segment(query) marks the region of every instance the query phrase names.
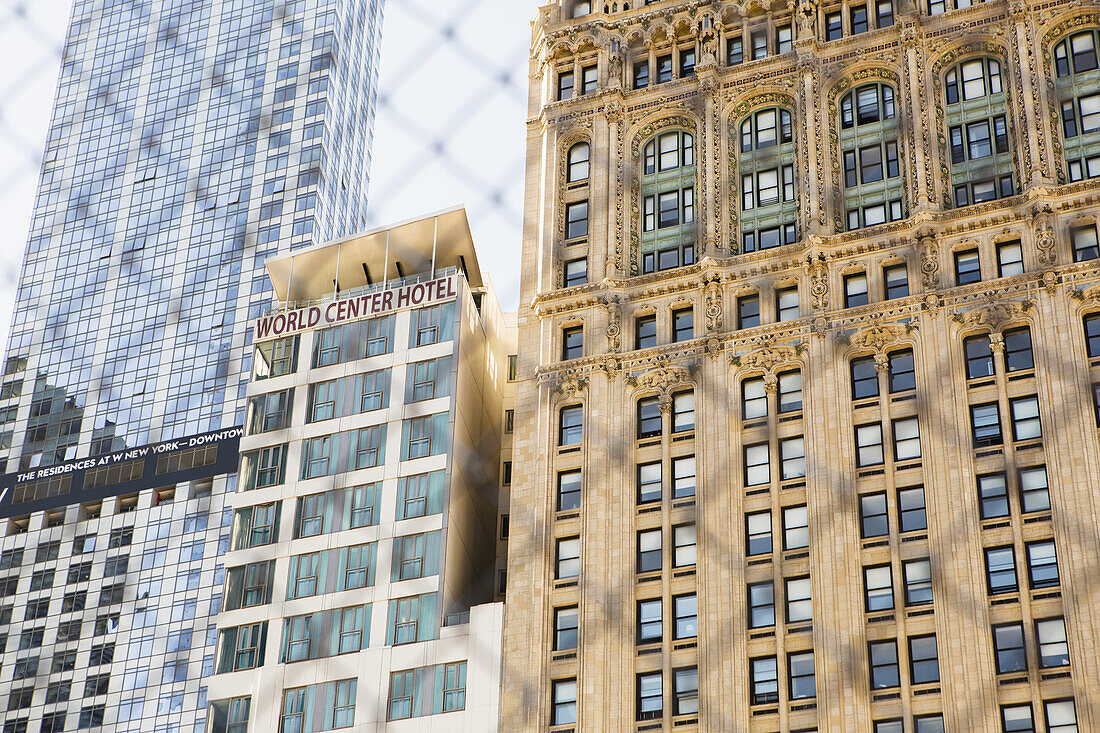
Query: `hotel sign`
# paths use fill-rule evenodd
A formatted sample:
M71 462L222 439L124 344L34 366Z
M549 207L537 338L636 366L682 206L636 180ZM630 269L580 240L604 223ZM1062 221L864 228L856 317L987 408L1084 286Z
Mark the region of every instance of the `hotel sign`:
M458 286L457 273L434 280L388 289L349 299L336 300L327 304L306 307L266 316L257 320L254 325L254 340L259 341L289 336L306 330L332 326L415 307L425 306L453 299L457 296Z

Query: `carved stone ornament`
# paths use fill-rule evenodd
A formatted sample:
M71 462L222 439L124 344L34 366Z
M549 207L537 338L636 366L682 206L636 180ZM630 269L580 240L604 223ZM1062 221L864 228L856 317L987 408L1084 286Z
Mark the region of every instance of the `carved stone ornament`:
M587 379L578 372L571 370L556 374L547 375L547 380L550 385L551 394L561 401L567 401L577 398L587 387Z
M815 37L814 27L817 16L817 4L812 0L798 0L797 6L795 12L795 17L797 28L797 37L799 40L806 39L811 39Z
M1039 261L1044 265L1051 266L1056 263L1056 240L1052 220L1053 216L1049 205L1044 204L1035 208L1032 213L1035 227L1035 240Z
M731 363L741 369L762 371L767 375L774 375L775 371L782 366L794 363L799 363L802 346L801 342L796 345L779 345L772 342L766 342L757 348L742 354L731 357Z
M1060 276L1056 272L1049 270L1042 274L1042 286L1047 294L1053 296L1057 291L1058 287L1062 281Z
M966 323L976 326L987 327L993 332L1000 332L1004 326L1012 322L1020 320L1032 305L1030 301L1019 302L1015 301L997 300L991 298L984 303L966 312L964 319Z
M922 284L925 289L932 290L939 288L939 251L933 234L929 230L917 235L920 252L920 265Z
M877 354L884 354L887 347L901 340L911 333L914 328L912 324L895 322L876 323L857 331L848 339L851 346L857 349L869 350Z
M605 331L608 342L608 350L613 353L621 351L621 306L620 297L616 294L610 294L601 299L601 303L608 312L608 324Z
M722 329L723 317L723 300L720 282L720 277L716 274L710 274L704 277L705 309L706 326L709 332L718 332Z
M638 391L645 391L656 390L658 393L661 411L666 411L670 408L672 400L671 393L673 388L691 381L691 372L686 368L665 365L661 365L641 375L636 381Z
M819 252L816 256L812 254L807 256L806 265L811 281L810 291L812 308L820 312L828 308L828 283L827 279L828 271L825 255Z

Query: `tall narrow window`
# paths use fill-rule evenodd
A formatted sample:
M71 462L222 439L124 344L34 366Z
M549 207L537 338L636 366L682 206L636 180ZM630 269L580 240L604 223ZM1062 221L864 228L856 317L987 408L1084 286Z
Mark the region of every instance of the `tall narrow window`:
M884 84L870 84L858 87L844 96L840 103L840 144L844 191L844 229L851 230L904 218L904 181L899 139L896 93L892 86ZM850 8L854 31L856 27L867 29L867 7L862 5Z
M741 214L742 252L750 252L792 243L798 240L795 224L797 205L793 124L791 111L780 108L772 108L755 112L741 121L739 131L740 137L738 165L741 177Z
M585 142L574 144L568 151L568 171L567 178L568 182L577 182L587 180L589 176L590 150L590 145Z
M1077 31L1059 41L1054 48L1054 62L1056 98L1060 101L1061 130L1069 181L1074 181L1100 176L1100 95L1097 91L1100 80L1100 69L1097 62L1098 31L1095 27Z
M639 244L643 273L649 273L689 265L695 262L694 192L695 164L694 136L686 131L663 132L650 140L643 147L641 187L642 220Z
M975 58L966 60L949 69L945 74L944 83L954 205L960 207L1009 196L1016 194L1008 115L1000 61L992 58Z

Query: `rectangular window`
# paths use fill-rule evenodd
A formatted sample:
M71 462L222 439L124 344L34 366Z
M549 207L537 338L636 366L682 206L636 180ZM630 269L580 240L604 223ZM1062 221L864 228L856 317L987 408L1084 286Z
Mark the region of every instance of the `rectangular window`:
M852 359L850 363L852 391L852 400L865 399L878 396L879 387L878 382L878 375L874 357L869 356Z
M656 83L666 83L671 81L673 77L673 61L671 55L657 57L656 62Z
M898 663L897 644L895 640L886 640L869 643L870 671L870 687L874 690L894 688L900 686L900 676Z
M746 554L750 556L772 553L771 520L771 516L769 511L755 513L747 514L746 519L747 541Z
M788 654L789 696L791 700L812 698L816 696L814 653L809 651Z
M696 532L696 524L686 524L673 527L673 568L695 566L697 557Z
M577 704L577 683L575 678L571 678L552 681L552 710L551 725L557 725L572 724L576 722Z
M1006 478L1003 472L978 476L978 489L980 505L980 514L982 519L987 519L1008 516L1009 512Z
M672 597L674 614L673 623L673 638L677 640L692 638L698 636L697 615L697 599L695 593Z
M770 482L770 466L769 443L761 443L744 447L744 480L745 486L751 486L765 484Z
M574 73L571 71L562 71L558 73L557 94L557 101L572 99L574 86Z
M641 439L659 436L662 432L662 415L660 409L659 400L656 396L639 399L637 404L638 408L637 421L637 438Z
M968 338L964 340L964 351L966 359L967 379L973 379L983 378L993 375L995 370L990 340L987 334Z
M844 276L845 303L845 307L853 307L865 305L869 302L867 277L865 273L860 272Z
M1013 592L1018 591L1014 552L1011 546L985 549L985 557L987 581L987 587L990 595Z
M588 236L588 200L577 202L566 204L566 239L574 239Z
M886 496L883 492L860 496L861 528L861 537L865 539L889 534L889 529Z
M1039 663L1041 668L1048 668L1065 666L1069 664L1068 647L1064 617L1036 620L1037 641L1039 650Z
M580 444L583 436L583 405L573 405L561 408L559 415L559 446L567 446Z
M892 265L884 268L885 298L890 299L905 297L909 295L909 291L906 265Z
M640 721L660 719L663 714L663 697L662 684L663 676L661 672L653 672L649 673L639 673L636 678L637 710L636 719Z
M864 467L883 464L884 460L882 432L880 423L872 423L855 427L855 433L857 453L857 467Z
M783 508L783 529L784 533L783 550L791 550L809 547L808 511L805 505Z
M687 341L693 339L693 312L691 308L686 309L676 310L672 312L672 337L673 342Z
M555 609L554 616L554 651L568 650L577 648L579 622L579 613L577 605Z
M888 387L891 394L916 389L913 350L893 351L888 358Z
M1050 541L1042 541L1026 544L1030 587L1036 589L1058 586L1060 582L1054 542Z
M910 637L908 641L909 649L911 682L915 685L935 683L939 681L938 656L936 637L932 635Z
M1042 437L1038 400L1036 396L1029 396L1010 399L1010 405L1012 417L1013 440L1019 441L1037 439Z
M738 329L745 329L755 327L760 325L760 316L759 295L750 295L738 298L737 302L738 324Z
M573 470L558 473L557 492L557 511L573 511L580 509L581 499L581 470Z
M843 20L840 11L836 12L827 13L825 17L826 25L826 41L837 40L843 36Z
M658 571L662 568L662 534L660 528L651 530L642 530L637 533L637 572L642 573Z
M778 395L779 407L778 411L780 414L802 410L802 378L800 369L781 373L778 376Z
M811 581L809 577L787 579L785 582L786 594L786 617L787 623L809 622L812 618Z
M778 670L775 656L750 659L750 703L754 705L773 704L779 701L778 688Z
M921 458L921 451L919 431L919 423L917 416L893 420L894 452L896 461L902 462Z
M640 349L649 348L657 345L657 336L656 315L648 315L635 318L635 348Z
M806 477L805 445L803 436L781 439L779 444L780 460L780 476L783 481Z
M777 321L782 322L794 320L798 319L800 315L799 310L798 288L797 286L778 289L776 292L776 301Z
M696 666L684 668L673 669L673 715L698 714L698 674Z
M890 564L881 566L869 567L863 569L865 590L865 609L867 613L871 613L894 609L894 600L892 582L892 573Z
M695 406L694 391L689 390L679 392L673 395L672 428L673 433L688 431L695 429Z
M643 644L662 640L662 599L639 600L637 613L638 635L638 643Z
M1020 241L1015 241L998 244L996 249L998 265L998 273L1000 277L1011 277L1017 275L1023 274L1024 270L1023 262L1022 247Z
M904 532L925 530L927 526L924 491L923 487L898 489L898 507L900 531Z
M905 588L906 606L930 605L933 601L933 592L930 568L930 561L925 558L903 562L903 569Z
M673 487L673 500L694 497L696 492L696 469L695 456L683 456L672 459Z
M680 78L686 78L695 75L696 55L694 49L680 49Z
M752 58L754 60L765 58L768 52L767 36L765 32L750 33L750 42Z
M1029 328L1024 327L1003 332L1003 338L1005 349L1006 370L1010 372L1028 370L1034 368L1032 345Z
M658 462L637 465L638 493L638 503L642 504L660 501L662 496L662 464Z
M1002 733L1036 733L1031 704L1026 704L1001 706Z
M1051 507L1048 486L1048 481L1045 466L1039 466L1031 468L1020 469L1019 476L1021 499L1021 510L1025 513L1039 511L1048 511Z
M978 251L975 249L957 252L954 254L954 258L956 278L956 285L964 285L981 281L980 263Z
M582 285L587 283L587 258L580 258L571 260L565 262L564 273L564 281L563 285L567 288Z
M567 360L579 358L583 355L583 329L579 326L562 329L562 360Z
M853 35L863 33L868 30L868 15L866 5L860 5L856 6L849 6L850 19L851 25L851 32Z
M748 622L750 629L774 626L775 622L774 597L774 588L772 580L748 585L749 618Z
M983 404L970 406L972 430L972 437L975 447L1000 445L1003 441L999 419L999 408L997 403L987 403Z
M576 537L558 539L556 550L555 578L559 580L578 577L580 566L580 540Z
M1074 702L1071 698L1066 700L1050 701L1044 701L1045 714L1047 721L1048 733L1078 733L1078 728Z
M1021 623L1012 623L992 627L995 656L995 664L997 673L1002 674L1027 671L1027 657L1025 645L1023 627Z
M743 48L743 39L739 36L732 36L727 39L727 64L731 66L740 64L744 61Z
M598 87L598 69L595 65L581 68L581 94L591 94L596 92Z
M742 380L742 418L747 421L766 417L768 413L768 401L764 377Z
M1076 227L1071 229L1071 238L1073 246L1074 258L1074 262L1096 259L1100 256L1100 244L1098 241L1097 229L1094 225L1085 227Z
M636 89L646 88L649 84L649 63L645 60L639 60L634 63L633 82L633 87Z

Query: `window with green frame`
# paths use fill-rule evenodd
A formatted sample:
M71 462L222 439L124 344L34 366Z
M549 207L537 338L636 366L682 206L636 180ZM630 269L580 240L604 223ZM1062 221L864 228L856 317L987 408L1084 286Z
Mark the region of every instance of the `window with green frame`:
M904 218L904 191L895 89L887 84L874 83L857 87L842 97L840 108L840 141L845 219L845 229L851 230Z
M968 59L949 69L944 77L947 127L954 207L959 207L1014 195L1016 191L1001 62L987 57Z
M1070 182L1100 176L1100 68L1097 52L1099 29L1087 29L1067 36L1057 43L1054 50L1056 80L1055 85L1059 107L1067 172Z
M640 251L643 274L694 264L696 260L695 245L695 170L694 139L691 133L679 129L661 133L644 144L641 177L641 197L642 215L640 241Z
M770 108L754 112L740 122L738 169L740 174L741 252L750 252L779 246L797 241L796 216L797 208L795 155L792 114L788 109Z

